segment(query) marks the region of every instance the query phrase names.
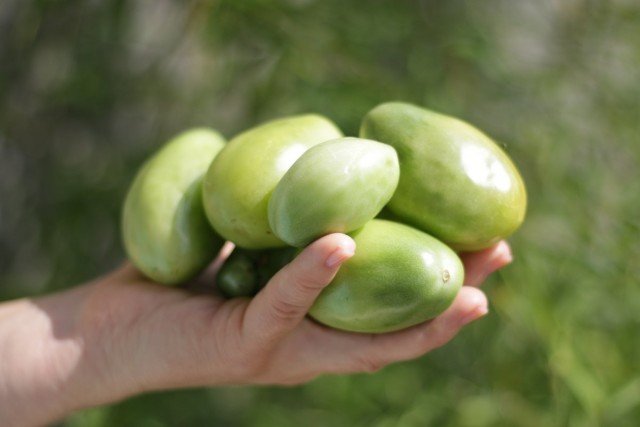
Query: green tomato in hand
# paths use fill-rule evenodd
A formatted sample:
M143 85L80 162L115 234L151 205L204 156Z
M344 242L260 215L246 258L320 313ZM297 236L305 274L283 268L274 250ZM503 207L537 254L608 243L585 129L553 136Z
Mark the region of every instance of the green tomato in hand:
M267 209L270 196L280 179L302 154L309 148L322 142L342 136L340 130L329 120L317 115L302 115L271 121L244 132L232 139L216 158L207 172L203 187L203 198L206 214L214 229L225 238L244 248L251 249L261 249L286 246L284 242L274 235L269 226Z
M356 245L356 254L343 264L331 284L325 288L316 300L309 313L316 321L331 327L354 332L381 333L402 329L425 321L438 315L450 306L462 285L464 278L464 270L461 260L449 247L426 233L406 225L389 221L373 219L353 235Z
M138 269L155 281L169 285L181 283L197 275L218 253L223 243L222 239L215 234L205 217L201 197L202 178L212 160L224 145L224 140L220 134L212 130L203 128L184 132L170 141L145 163L136 176L127 194L122 213L122 229L124 245L129 258Z
M258 273L256 268L253 254L248 253L239 248L235 248L226 260L218 272L216 278L216 286L224 296L228 298L243 297L251 297L259 290Z
M293 260L298 253L297 248L288 247L283 248L279 248L262 251L262 255L258 260L257 266L259 286L260 288L264 287L273 276L279 271Z
M369 112L363 120L360 132L360 137L375 139L395 147L400 160L400 180L397 190L388 205L389 210L403 221L429 233L458 250L471 251L486 248L513 233L524 221L527 199L524 183L517 169L504 151L486 135L466 122L409 104L394 102L380 105Z
M264 287L273 276L296 256L297 250L291 247L261 250L248 250L236 247L218 272L216 279L216 285L223 295L228 298L243 297L251 297Z
M361 227L368 221L375 217L391 198L397 186L400 173L397 154L391 146L375 141L349 137L324 142L311 148L302 155L286 173L276 187L269 202L269 223L275 235L291 246L301 247L324 235L336 232L349 233Z

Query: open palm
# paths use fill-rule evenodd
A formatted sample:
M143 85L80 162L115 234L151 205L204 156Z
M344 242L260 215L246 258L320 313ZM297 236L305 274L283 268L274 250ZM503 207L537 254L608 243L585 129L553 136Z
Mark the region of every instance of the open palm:
M305 316L317 296L332 279L342 263L354 253L354 242L343 234L332 234L316 241L276 275L254 299L241 298L226 300L212 293L196 293L160 286L146 279L129 264L90 285L93 289L83 314L83 325L94 335L86 339L96 342L84 348L101 353L91 357L105 388L126 389L128 394L146 390L220 384L297 384L326 373L373 372L390 363L417 357L450 341L462 326L487 313L487 299L477 287L490 273L509 263L511 259L509 246L502 242L484 251L462 255L466 275L465 284L449 309L433 320L401 331L384 334L360 334L334 330L321 325ZM212 270L190 286L201 289L204 282L212 290Z

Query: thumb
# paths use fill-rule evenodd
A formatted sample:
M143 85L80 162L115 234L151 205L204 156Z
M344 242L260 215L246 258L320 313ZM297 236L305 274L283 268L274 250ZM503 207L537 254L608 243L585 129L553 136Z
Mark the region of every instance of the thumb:
M334 233L320 238L306 248L289 264L279 271L253 299L246 310L243 325L243 335L253 342L257 342L261 345L267 345L280 339L294 329L302 320L318 295L331 282L342 263L355 254L355 242L349 237L343 234Z

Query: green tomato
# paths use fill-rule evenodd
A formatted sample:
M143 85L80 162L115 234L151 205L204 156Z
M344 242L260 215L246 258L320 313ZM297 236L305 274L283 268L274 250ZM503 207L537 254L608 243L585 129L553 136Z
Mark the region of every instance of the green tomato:
M210 129L195 129L178 135L163 147L143 165L134 180L125 199L122 216L122 230L124 246L129 258L135 266L151 279L164 284L171 285L186 281L199 273L217 254L224 242L214 232L206 219L202 205L201 194L202 178L210 163L224 145L224 140L220 134Z
M313 147L304 153L285 174L276 187L269 202L269 223L275 235L291 246L301 247L322 236L333 232L348 233L354 231L376 216L392 196L398 184L399 174L398 158L394 148L376 141L356 138L341 138L321 143Z
M228 298L243 297L251 297L259 290L258 281L258 274L252 254L248 254L240 248L236 248L227 259L219 271L216 277L216 286L224 296Z
M505 152L486 135L466 122L409 104L395 102L380 105L368 113L363 120L360 133L361 137L374 139L388 144L396 148L400 161L400 183L387 207L403 221L429 233L458 250L472 251L488 247L513 233L524 221L527 199L524 183L518 171Z
M296 256L297 250L291 247L261 250L248 250L236 247L219 271L216 278L216 284L221 293L228 298L241 297L252 297L267 284L270 279Z
M272 121L249 130L237 136L230 141L211 165L205 177L203 188L203 199L207 216L214 229L224 237L239 246L250 249L260 249L285 246L285 243L274 235L269 226L267 209L270 196L277 184L285 173L304 152L311 147L327 140L341 137L341 132L333 123L319 115L302 115Z
M257 264L259 288L261 288L265 286L271 278L294 259L298 252L296 248L287 247L283 248L271 249L262 251L262 256L258 259Z
M438 315L451 305L464 280L463 265L455 252L441 242L425 233L409 226L389 221L373 219L353 235L356 245L356 254L343 264L331 284L325 288L316 300L309 313L317 321L334 328L356 332L381 333L402 329L425 321Z

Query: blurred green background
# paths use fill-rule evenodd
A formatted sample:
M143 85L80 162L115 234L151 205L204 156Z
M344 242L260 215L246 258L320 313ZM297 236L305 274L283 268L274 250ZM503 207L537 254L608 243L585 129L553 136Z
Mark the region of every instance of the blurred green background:
M491 301L491 315L464 330L454 342L416 361L391 366L376 374L322 378L298 388L220 388L158 393L75 414L61 424L65 426L498 426L640 426L640 69L640 3L636 0L580 0L390 1L318 0L141 1L3 0L0 4L0 298L7 299L70 287L110 270L124 259L119 237L119 209L128 184L142 160L174 133L194 125L211 125L229 137L245 128L272 117L313 111L332 117L347 134L356 134L361 116L380 101L405 100L469 120L501 142L522 171L529 189L530 206L525 226L511 239L516 262L489 280L485 288Z

